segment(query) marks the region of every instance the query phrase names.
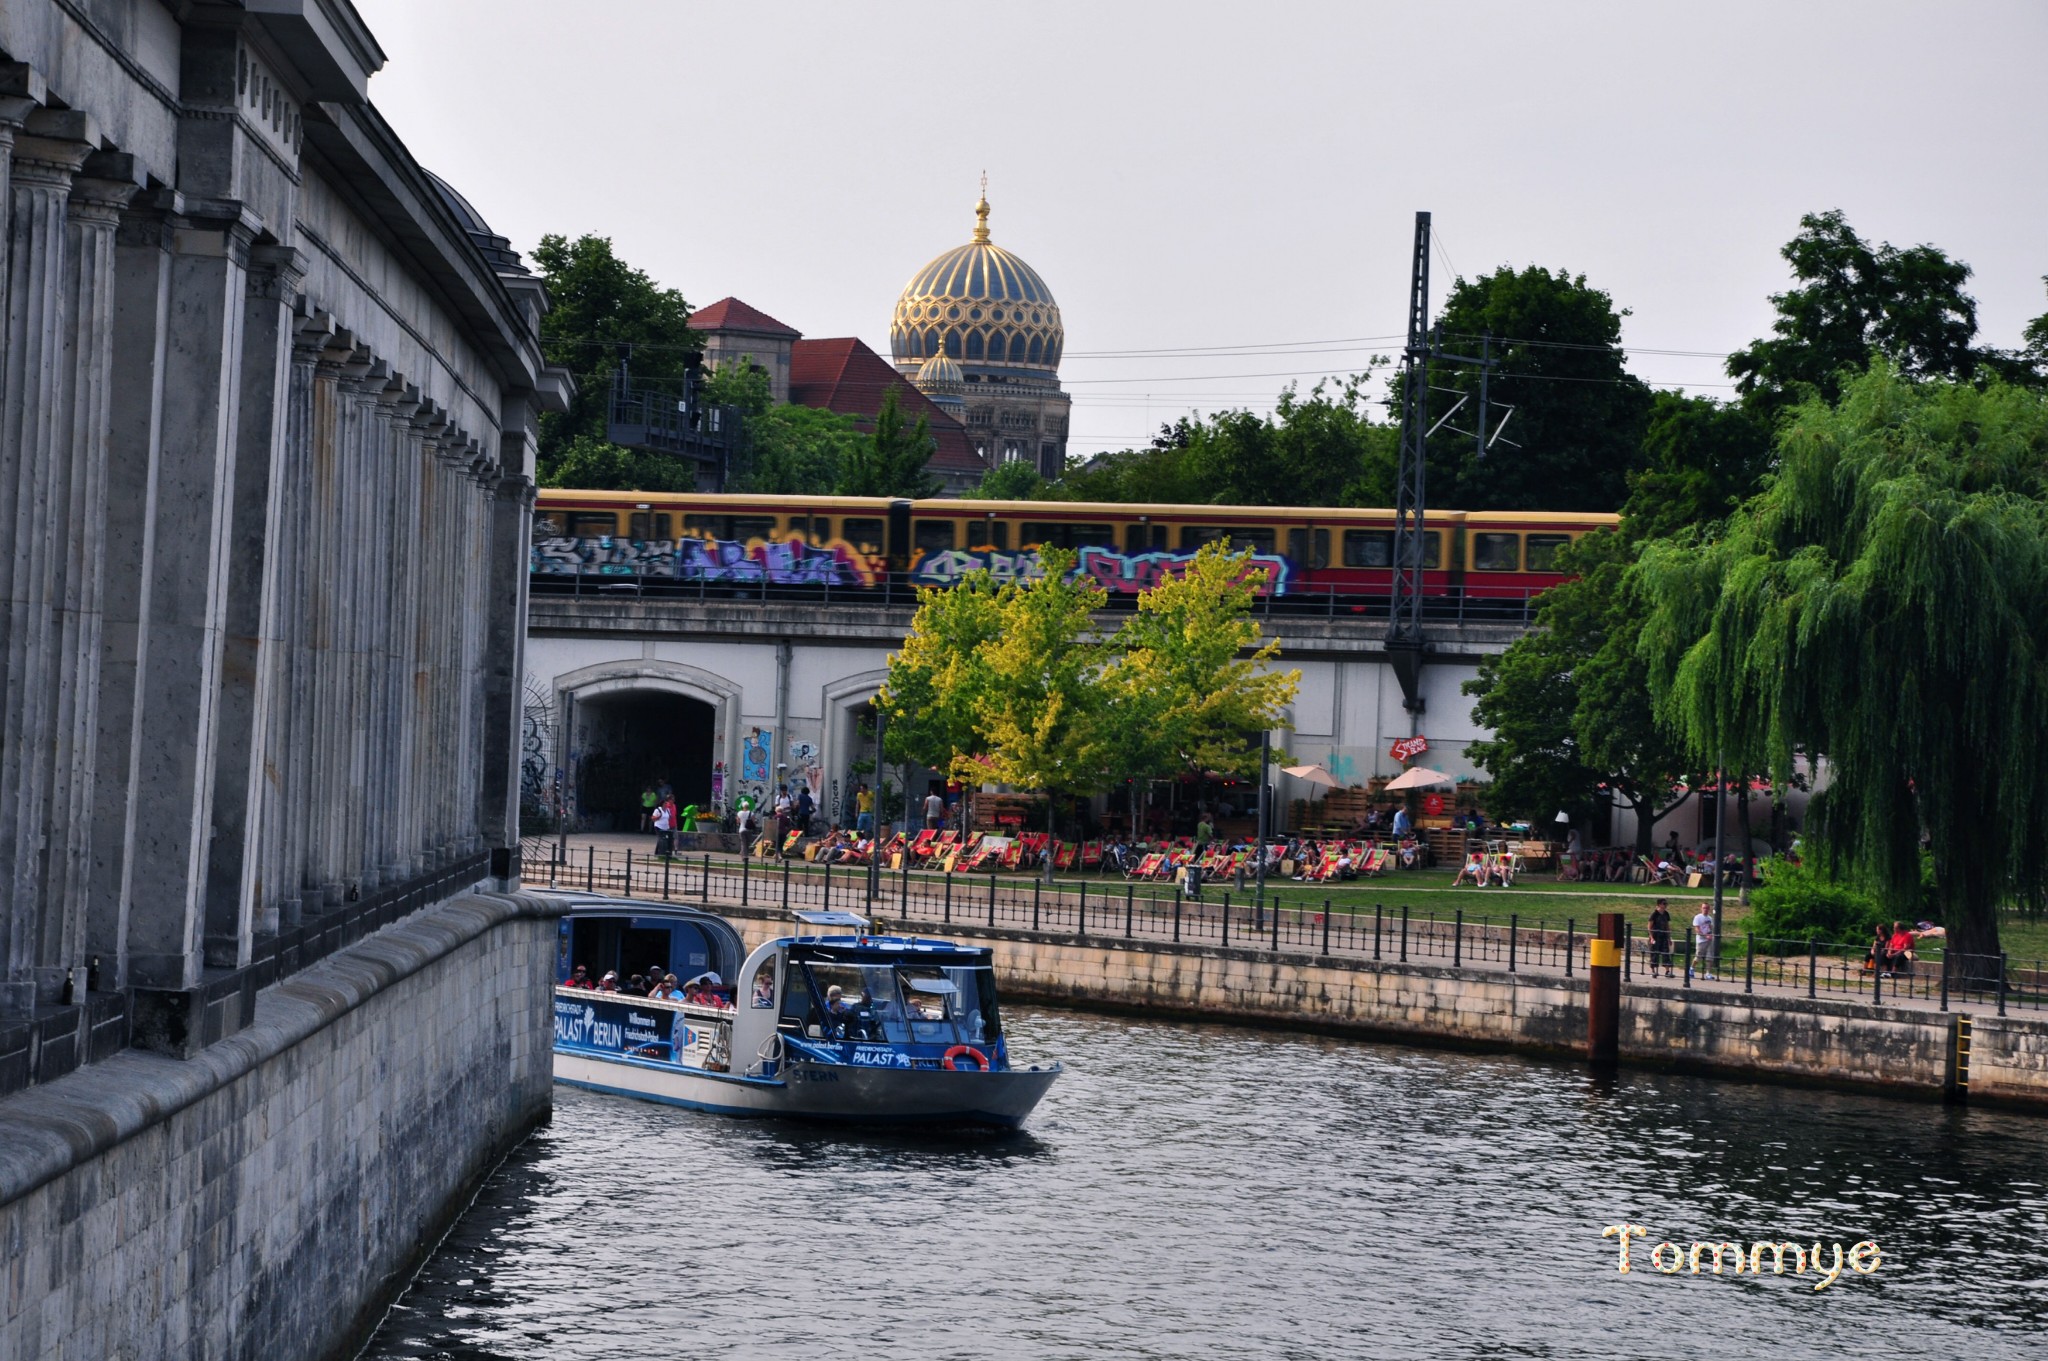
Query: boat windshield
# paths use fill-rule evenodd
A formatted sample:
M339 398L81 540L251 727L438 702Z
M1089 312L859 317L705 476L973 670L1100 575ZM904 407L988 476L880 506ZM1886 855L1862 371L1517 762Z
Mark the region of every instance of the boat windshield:
M989 1045L1002 1034L992 967L949 967L934 965L862 965L814 962L804 965L812 980L812 996L803 1028L824 1038L890 1043Z

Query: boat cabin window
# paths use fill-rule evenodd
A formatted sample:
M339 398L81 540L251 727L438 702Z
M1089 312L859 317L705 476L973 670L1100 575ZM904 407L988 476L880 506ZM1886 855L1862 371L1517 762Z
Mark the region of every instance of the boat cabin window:
M801 970L809 975L809 995L803 999L800 1029L812 1038L877 1043L950 1045L960 1043L983 1045L993 1043L1001 1032L991 967L949 967L920 964L894 966L808 963ZM799 1004L793 971L782 1015L783 1022L794 1020Z

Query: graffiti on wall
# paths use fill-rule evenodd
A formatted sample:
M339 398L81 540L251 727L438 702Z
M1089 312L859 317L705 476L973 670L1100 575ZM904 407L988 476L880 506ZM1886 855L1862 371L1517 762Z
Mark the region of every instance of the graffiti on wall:
M822 771L819 759L819 749L816 744L801 740L793 740L787 745L791 765L798 773L798 778L813 791L815 798L823 796Z
M773 745L773 730L754 726L742 741L741 781L749 783L762 784L768 781Z
M537 539L530 552L530 572L535 575L617 575L716 583L861 586L876 584L884 565L840 539L813 545L797 535L780 540L695 538L671 540L637 540L617 537Z
M530 818L552 817L557 809L559 789L554 764L556 743L553 696L534 676L525 677L520 764L520 800L522 816Z

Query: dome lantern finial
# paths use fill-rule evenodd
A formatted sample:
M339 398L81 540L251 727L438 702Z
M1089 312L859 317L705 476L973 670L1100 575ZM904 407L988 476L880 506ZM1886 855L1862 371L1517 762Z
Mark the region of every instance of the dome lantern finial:
M976 243L985 244L990 241L988 222L990 208L986 198L987 175L985 170L981 176L981 194L975 206L977 222L972 239Z

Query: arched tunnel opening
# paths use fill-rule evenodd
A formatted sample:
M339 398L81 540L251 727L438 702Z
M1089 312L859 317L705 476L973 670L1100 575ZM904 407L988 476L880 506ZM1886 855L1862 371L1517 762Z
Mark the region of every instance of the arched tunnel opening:
M630 691L578 700L577 711L581 747L578 763L578 805L584 827L592 830L639 831L643 790L669 782L678 806L694 803L707 810L711 802L715 709L711 704L662 691Z

